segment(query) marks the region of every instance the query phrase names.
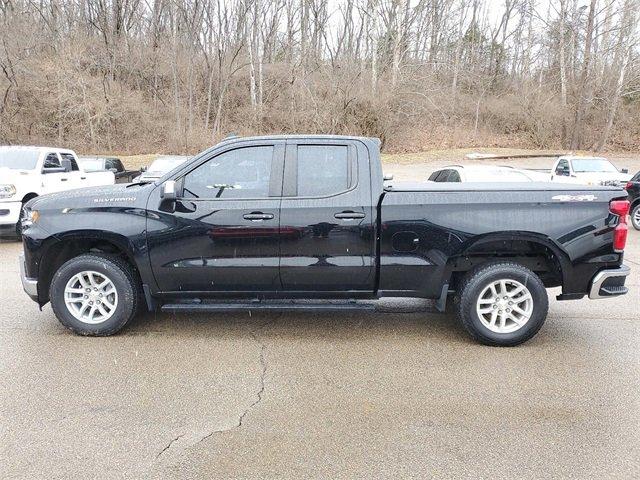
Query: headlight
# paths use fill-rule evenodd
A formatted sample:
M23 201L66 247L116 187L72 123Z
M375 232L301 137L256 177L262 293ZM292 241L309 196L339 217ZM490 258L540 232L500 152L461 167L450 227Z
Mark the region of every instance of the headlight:
M9 198L16 194L16 189L14 185L10 184L1 184L0 187L0 198Z
M33 210L25 209L24 216L22 217L22 221L21 223L23 229L32 225L38 221L40 215L38 210Z

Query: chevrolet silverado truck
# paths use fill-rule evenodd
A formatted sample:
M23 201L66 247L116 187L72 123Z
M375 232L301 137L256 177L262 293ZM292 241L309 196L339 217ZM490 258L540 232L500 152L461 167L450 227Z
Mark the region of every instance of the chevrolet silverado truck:
M79 165L77 156L73 150L49 147L0 146L0 232L20 235L21 219L24 204L31 199L44 194L91 186L110 185L115 183L115 178L113 172L87 172Z
M614 297L626 293L625 280L630 270L623 262L629 204L625 190L616 187L564 185L557 183L403 183L384 182L377 139L334 136L273 136L229 139L183 163L156 181L83 190L39 197L27 203L22 231L24 252L20 259L23 288L42 308L48 301L61 324L81 335L110 335L122 329L141 309L169 311L226 312L232 310L340 310L375 309L375 302L362 301L384 297L416 297L434 299L439 311L452 305L470 336L485 344L510 347L532 338L544 324L548 309L547 288L561 287L558 300Z

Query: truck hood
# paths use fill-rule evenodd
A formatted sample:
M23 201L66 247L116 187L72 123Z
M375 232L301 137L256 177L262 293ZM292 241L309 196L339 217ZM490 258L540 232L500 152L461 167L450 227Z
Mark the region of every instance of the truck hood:
M0 184L9 184L14 185L17 191L16 197L21 197L21 194L28 193L24 190L30 185L34 182L38 182L36 170L24 170L10 169L3 166L0 170Z
M111 205L120 207L124 206L137 207L146 204L146 200L148 195L155 186L154 184L117 184L98 187L90 187L70 190L44 195L36 198L29 202L28 207L35 209L92 208L106 207Z

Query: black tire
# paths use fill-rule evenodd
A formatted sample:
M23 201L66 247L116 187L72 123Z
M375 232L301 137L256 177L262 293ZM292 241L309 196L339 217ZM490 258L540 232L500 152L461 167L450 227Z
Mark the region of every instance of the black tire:
M457 317L472 338L485 345L506 347L519 345L535 336L545 322L548 311L548 298L546 290L542 282L536 274L522 265L510 262L497 262L483 265L469 272L462 280L456 300ZM490 330L480 319L476 307L479 298L488 286L499 280L513 280L525 286L531 295L533 305L533 309L528 321L518 329L512 332L501 333Z
M637 230L640 230L640 203L638 203L632 208L631 213L630 213L632 226Z
M83 254L64 263L56 272L53 277L50 288L50 299L53 310L60 323L77 334L88 336L106 336L114 334L120 330L137 314L140 297L140 290L138 278L131 265L117 256L98 254ZM93 324L84 322L75 317L68 309L64 299L65 288L71 277L83 271L95 271L108 277L115 287L118 298L118 302L111 317L101 323Z
M24 217L25 212L24 207L25 203L23 202L21 206L18 222L16 223L15 230L17 236L21 241L22 237L22 221Z

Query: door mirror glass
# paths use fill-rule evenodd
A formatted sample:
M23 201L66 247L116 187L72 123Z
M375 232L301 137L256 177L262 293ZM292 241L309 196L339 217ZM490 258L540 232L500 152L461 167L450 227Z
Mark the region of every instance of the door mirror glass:
M64 157L61 161L61 165L64 170L64 172L71 172L72 170L72 165L71 161L65 158Z
M177 198L176 189L176 182L173 180L169 180L164 182L161 188L161 198L164 200L174 200Z

